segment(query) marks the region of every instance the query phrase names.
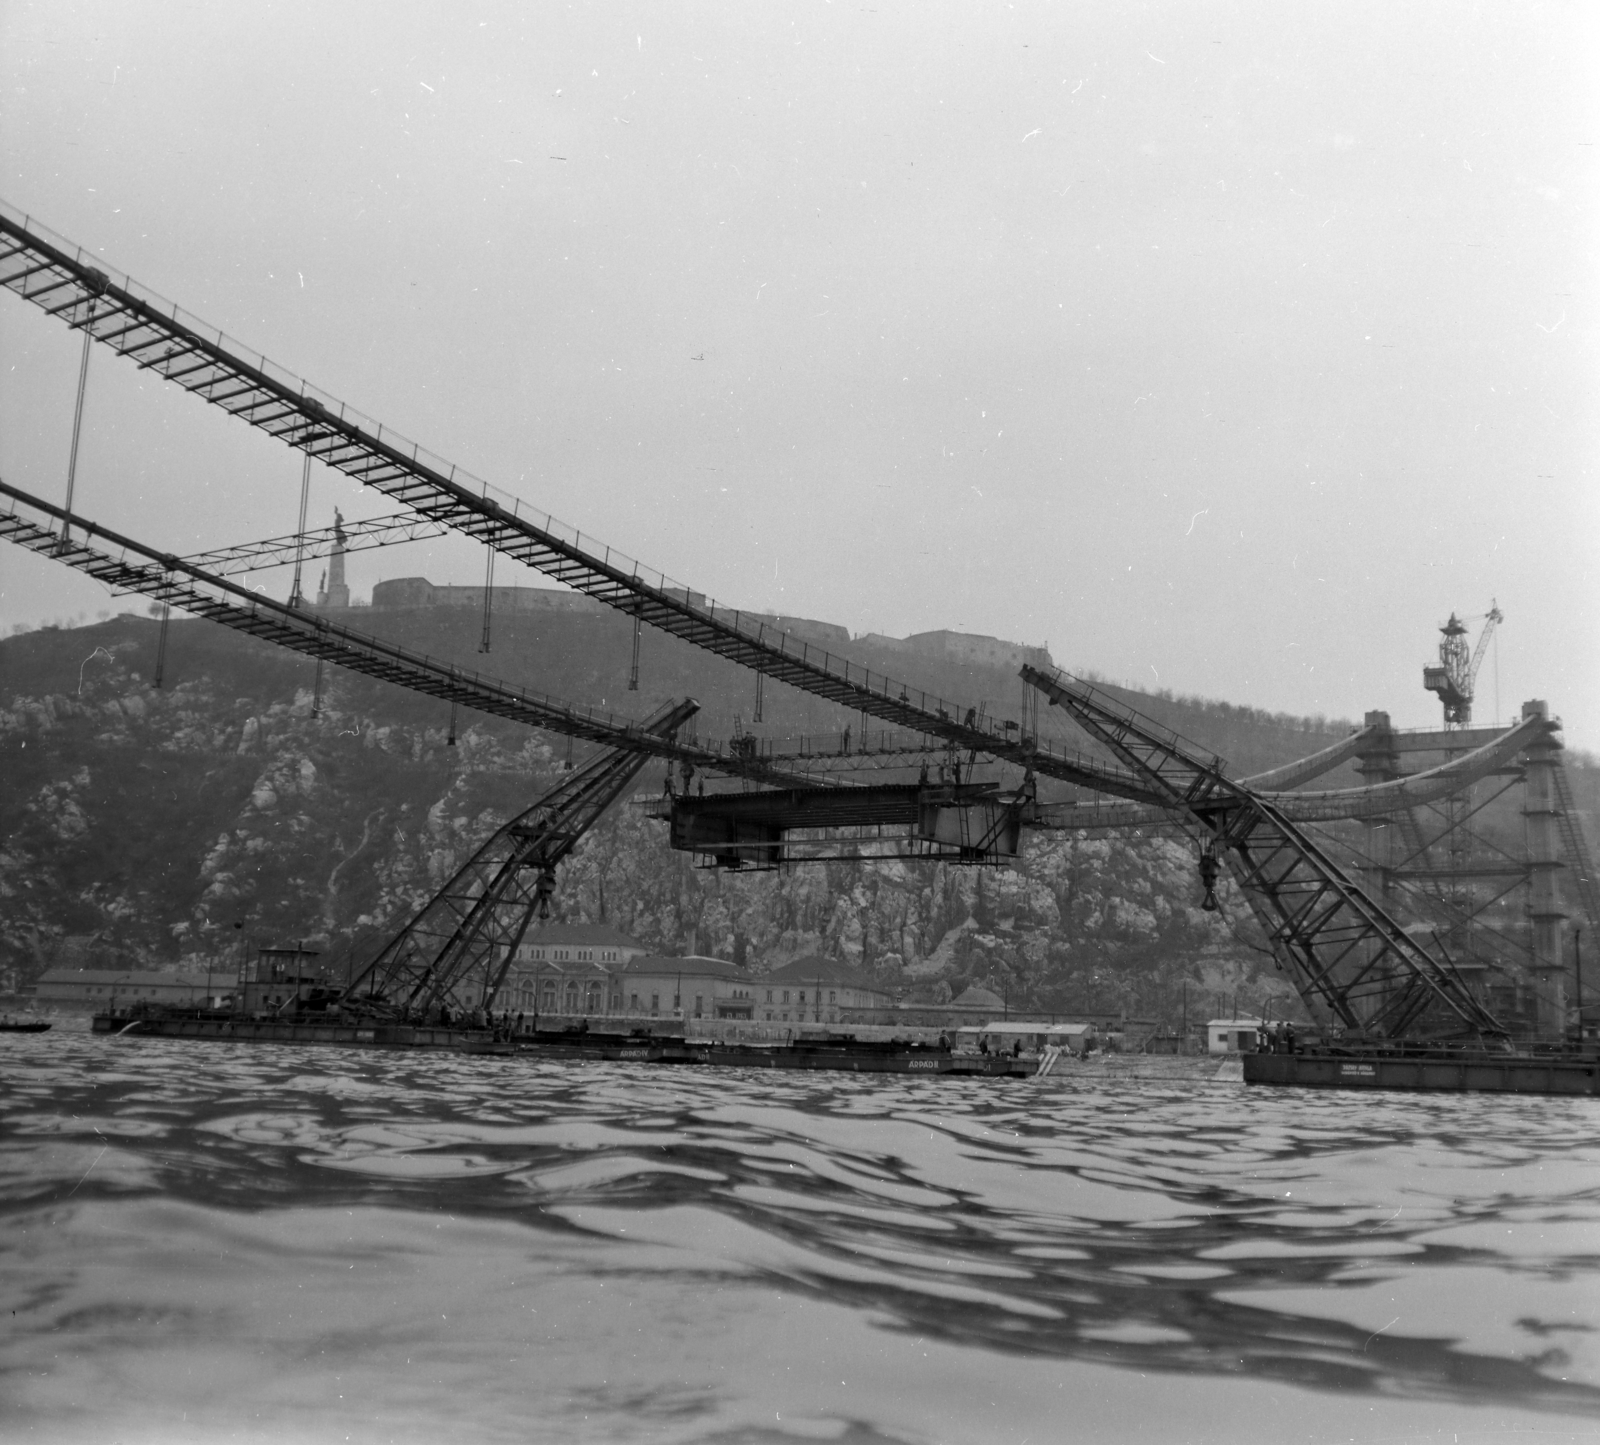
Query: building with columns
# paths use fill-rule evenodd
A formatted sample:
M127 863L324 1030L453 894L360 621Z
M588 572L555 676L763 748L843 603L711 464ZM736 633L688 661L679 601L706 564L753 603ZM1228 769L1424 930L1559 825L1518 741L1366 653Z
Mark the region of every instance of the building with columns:
M587 1016L611 1014L615 1009L618 991L610 987L614 971L648 952L643 943L606 924L552 924L525 935L501 988L498 1006L527 1014Z

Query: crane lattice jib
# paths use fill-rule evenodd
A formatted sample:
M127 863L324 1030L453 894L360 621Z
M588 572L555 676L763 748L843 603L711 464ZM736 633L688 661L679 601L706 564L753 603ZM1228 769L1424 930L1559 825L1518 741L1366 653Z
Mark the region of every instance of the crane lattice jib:
M491 1008L532 917L547 913L557 867L635 777L648 757L634 748L602 752L533 805L498 829L351 983L341 1002L347 1012L392 1014L425 1019L436 1004ZM687 700L666 705L640 726L650 736L669 737L697 710L697 704Z
M1475 693L1475 681L1487 648L1497 626L1504 618L1497 606L1492 605L1485 619L1485 624L1472 654L1467 670L1466 678L1469 695Z
M726 608L483 482L293 375L127 277L110 275L81 249L0 202L0 285L167 380L416 511L627 614L717 655L882 722L934 736L953 746L1118 796L1152 802L1137 779L1061 746L1028 736L1021 728L906 685L778 630L767 618Z
M634 720L576 706L441 662L260 595L183 560L164 556L129 538L77 517L70 540L48 522L65 517L62 510L0 481L0 498L22 503L44 515L33 520L13 510L0 513L0 538L84 572L116 592L142 595L257 638L417 692L515 722L613 747L628 746L641 753L781 786L817 783L814 777L776 767L760 755L746 755L724 743L688 743L643 732Z
M1083 682L1025 666L1022 677L1161 792L1168 808L1187 818L1193 834L1219 849L1281 963L1318 1021L1375 1038L1398 1039L1414 1034L1504 1035L1504 1029L1472 994L1450 963L1431 955L1352 881L1329 855L1273 804L1225 776L1222 762Z

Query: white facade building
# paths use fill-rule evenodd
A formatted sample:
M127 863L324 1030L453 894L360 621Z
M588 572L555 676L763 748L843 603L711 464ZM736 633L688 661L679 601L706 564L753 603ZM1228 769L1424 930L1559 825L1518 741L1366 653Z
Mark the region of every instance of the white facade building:
M526 934L501 989L496 1007L532 1015L604 1015L618 1010L617 990L612 987L613 972L648 952L645 945L607 924L554 924Z
M1220 1018L1209 1020L1206 1025L1207 1048L1209 1054L1226 1054L1255 1050L1263 1027L1263 1021L1258 1018Z

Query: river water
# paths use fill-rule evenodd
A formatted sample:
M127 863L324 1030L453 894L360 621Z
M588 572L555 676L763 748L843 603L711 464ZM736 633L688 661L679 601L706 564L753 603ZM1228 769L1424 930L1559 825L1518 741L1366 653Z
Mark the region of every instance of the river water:
M73 1441L905 1441L1562 1441L1600 1437L1600 1100L1253 1091L1199 1060L1077 1065L1059 1084L533 1063L452 1055L96 1038L60 1029L43 1036L0 1036L0 1288L10 1324L0 1350L0 1438Z

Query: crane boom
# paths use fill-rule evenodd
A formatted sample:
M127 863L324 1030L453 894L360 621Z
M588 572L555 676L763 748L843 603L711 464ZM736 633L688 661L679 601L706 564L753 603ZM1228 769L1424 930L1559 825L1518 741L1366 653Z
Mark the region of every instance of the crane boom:
M1485 624L1473 653L1467 676L1469 695L1475 688L1475 680L1488 644L1497 626L1503 619L1503 615L1492 599L1490 612L1486 615Z
M340 1006L358 1016L364 1013L426 1015L432 1005L442 1002L454 1007L491 1006L533 917L548 915L548 899L555 887L555 870L632 781L649 757L640 749L622 745L602 752L523 812L500 827L395 936L346 990ZM697 710L699 704L689 699L665 705L638 726L642 734L669 740Z
M1201 876L1209 891L1223 858L1267 937L1273 953L1319 1022L1375 1039L1457 1035L1503 1037L1505 1029L1471 992L1448 959L1435 956L1351 880L1325 850L1271 801L1225 775L1222 762L1098 690L1068 675L1024 666L1022 678L1061 708L1161 796L1163 805L1202 843Z

